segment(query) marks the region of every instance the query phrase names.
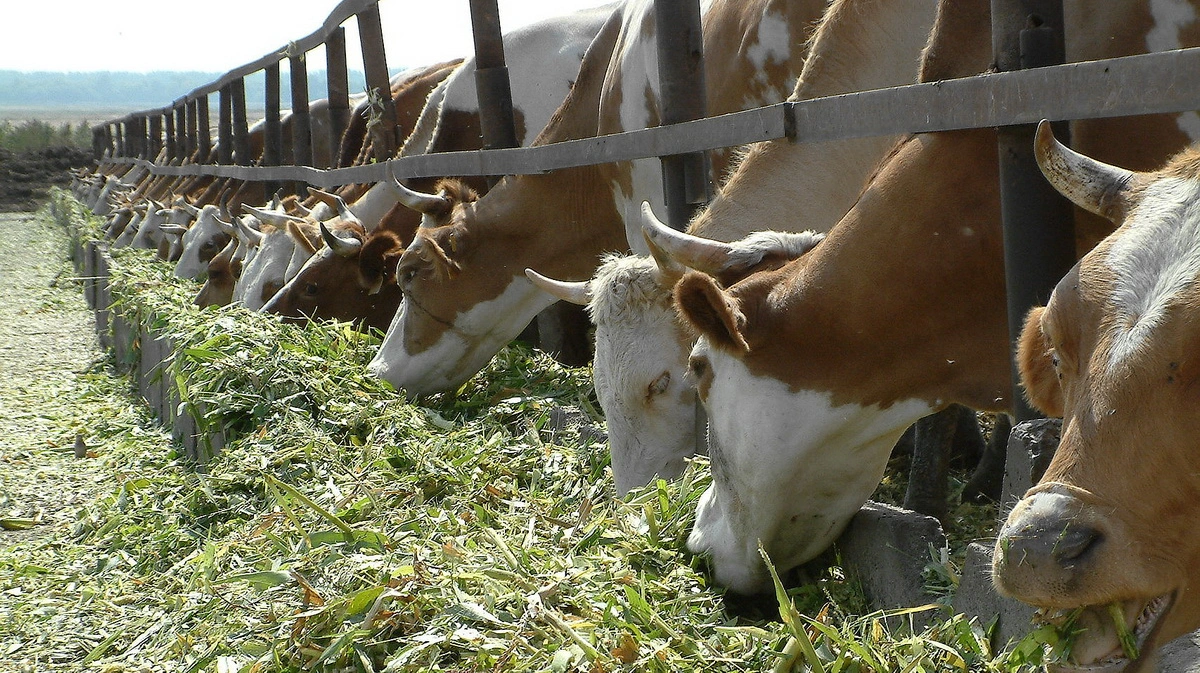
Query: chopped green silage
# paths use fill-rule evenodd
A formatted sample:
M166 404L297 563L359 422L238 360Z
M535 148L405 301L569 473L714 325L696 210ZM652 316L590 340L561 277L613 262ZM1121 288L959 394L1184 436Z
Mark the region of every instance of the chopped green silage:
M614 499L606 446L588 426L601 423L587 369L566 369L528 348L509 346L457 393L411 405L364 370L379 341L332 323L295 327L237 308L198 310L190 304L195 284L173 278L168 267L134 251L118 252L113 280L120 308L169 335L180 346L168 372L180 384L184 407L202 411L205 427L226 432L229 443L218 456L201 466L187 462L110 365L95 368L55 398L69 413L52 420L45 441L66 448L82 432L106 483L69 523L36 541L0 550L0 659L17 671L801 671L819 667L826 671L1009 671L1017 664L992 652L980 626L949 616L923 632L890 631L881 613L853 616L862 600L834 567L816 585L794 589L780 598L795 602L800 620L752 621L729 612L721 591L709 585L704 563L684 547L698 498L708 484L707 464L698 459L678 481L653 483L623 499ZM96 223L60 192L54 207L84 235L94 235Z

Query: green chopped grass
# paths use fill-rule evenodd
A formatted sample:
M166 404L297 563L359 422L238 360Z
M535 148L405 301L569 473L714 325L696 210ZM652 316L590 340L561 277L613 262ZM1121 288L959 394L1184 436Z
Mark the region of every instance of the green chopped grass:
M529 349L510 345L460 391L412 405L364 371L379 342L334 322L297 327L237 308L202 311L189 305L196 288L141 252L117 251L114 284L119 309L167 334L179 347L167 374L180 384L184 407L200 415L204 427L225 432L230 443L203 466L186 461L110 364L81 377L58 402L74 410L71 423L57 423L53 441L67 447L82 430L109 485L54 536L0 550L0 660L18 662L16 670L251 671L1009 671L1027 663L993 653L982 628L956 615L923 630L889 627L897 614L862 613L862 597L834 566L814 584L777 593L784 621L738 617L684 545L698 498L710 481L704 460L696 460L681 477L614 498L606 446L585 429L552 427L553 409L565 409L582 425L602 424L587 369L568 369ZM96 221L60 192L54 209L78 237L96 236Z

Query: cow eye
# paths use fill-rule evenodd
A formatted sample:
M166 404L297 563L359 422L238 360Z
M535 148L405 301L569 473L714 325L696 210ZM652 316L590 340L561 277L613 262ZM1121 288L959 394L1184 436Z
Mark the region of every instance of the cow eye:
M662 394L668 390L671 378L670 372L664 372L648 385L646 396L649 399Z
M700 356L692 356L689 360L689 371L695 378L700 379L707 375L709 369L709 364L707 358Z
M399 271L399 281L401 285L407 284L414 280L417 274L417 270L415 266L410 266Z
M308 296L314 296L318 293L319 289L318 285L314 283L307 283L304 288L304 293Z

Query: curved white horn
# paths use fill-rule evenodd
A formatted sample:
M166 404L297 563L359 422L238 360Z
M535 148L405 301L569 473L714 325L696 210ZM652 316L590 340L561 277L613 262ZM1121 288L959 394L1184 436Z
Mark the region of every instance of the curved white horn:
M257 218L264 223L279 227L284 227L288 221L293 221L303 222L304 219L273 210L264 209L252 206L245 206L246 209Z
M214 218L215 221L219 229L221 229L223 233L232 237L236 238L236 226L231 222L225 220L218 216Z
M358 254L361 248L362 244L357 238L343 238L339 237L329 230L322 221L319 225L322 237L329 248L337 255L343 257L350 257Z
M295 209L299 212L301 217L306 217L311 215L312 210L306 207L301 203L296 202Z
M575 304L585 306L589 304L592 298L590 281L561 281L544 276L526 267L525 274L535 286L554 297Z
M449 199L440 195L422 193L409 189L395 177L390 161L387 166L392 185L398 192L398 201L407 207L418 212L429 214L440 212L450 205Z
M339 215L343 220L363 226L361 221L354 214L341 196L335 195L334 197L337 207Z
M1095 160L1066 147L1055 138L1049 121L1043 120L1039 123L1035 139L1035 157L1042 172L1054 188L1075 204L1095 214L1114 220L1123 216L1128 205L1127 198L1129 189L1135 181L1136 173Z
M184 235L189 230L186 226L170 223L165 223L160 225L160 229L163 233L171 235L180 236Z
M648 202L642 201L642 229L653 251L655 246L675 260L688 267L711 274L719 273L726 269L733 247L725 243L690 235L673 229L658 220Z
M240 218L234 220L239 232L239 237L243 239L246 243L247 247L252 247L260 245L264 240L266 235L250 226Z

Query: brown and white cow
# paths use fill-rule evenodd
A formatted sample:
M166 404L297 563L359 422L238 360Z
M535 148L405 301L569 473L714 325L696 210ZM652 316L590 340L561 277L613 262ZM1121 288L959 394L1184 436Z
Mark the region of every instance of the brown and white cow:
M591 275L605 251L645 250L638 228L642 200L662 204L661 179L657 161L649 160L554 171L547 175L509 176L447 226L421 230L402 258L397 273L406 298L370 368L377 375L414 395L453 389L480 369L502 346L516 336L537 313L554 302L525 279L526 266L558 278L581 281ZM704 13L708 113L721 114L781 100L799 74L806 33L824 9L824 0L794 2L715 0ZM589 48L573 89L535 145L658 125L659 119L653 5L649 0L631 0L622 5ZM715 174L724 172L718 159Z
M900 142L853 207L812 251L783 267L752 274L726 288L708 274L688 273L674 289L679 313L702 334L691 354L690 369L708 413L713 484L701 499L688 545L693 552L711 554L717 582L741 593L767 590L770 583L757 549L759 540L781 570L811 558L831 543L878 484L893 444L907 426L926 414L955 402L980 410L1007 410L1010 384L999 215L996 137L990 129L917 135ZM1068 54L1073 58L1097 58L1150 47L1145 37L1166 29L1152 22L1149 2L1106 5L1067 3ZM988 2L943 2L921 76L928 81L986 70L991 61ZM1186 139L1173 116L1104 121L1101 134L1082 122L1076 128L1108 156L1144 154L1144 146L1179 148ZM780 221L803 216L803 204L792 202L769 175L775 167L752 156L739 167L740 180L732 180L723 195L736 202L778 202Z
M1113 221L1119 228L1082 259L1058 285L1046 306L1031 310L1021 337L1018 362L1028 399L1046 414L1064 418L1060 445L1043 477L1012 510L997 539L993 577L1000 592L1052 611L1084 610L1073 621L1079 633L1061 670L1146 670L1150 667L1134 653L1123 650L1110 606L1115 607L1142 654L1200 626L1200 473L1197 446L1200 429L1196 386L1200 379L1200 148L1184 151L1155 172L1132 172L1090 159L1059 145L1043 122L1036 141L1037 161L1052 184L1077 205Z
M676 319L670 291L681 274L661 267L650 256L634 260L615 257L602 264L591 280L580 284L548 283L539 285L560 299L589 301L589 314L595 324L594 386L606 416L615 486L619 496L658 477L675 478L696 449L695 390L685 379L688 356L695 334ZM838 0L830 5L815 34L790 101L913 83L936 11L936 0ZM897 139L885 137L796 146L767 143L752 146L748 152L769 156L755 160L778 162L774 170L761 174L777 181L776 189L805 206L803 219L781 218L779 210L791 207L777 199L732 202L721 194L690 224L690 233L725 242L741 239L756 229L790 226L825 232L849 210L872 170Z
M345 233L357 242L341 247L341 254L328 250L308 261L301 272L305 279L293 282L290 276L273 308L287 307L287 315L303 314L312 317L352 320L357 309L369 310L371 315L358 316L364 324L375 326L383 313L392 310L378 327L384 331L390 323L400 293L391 275L384 296L374 282L362 285L356 282L360 267L376 259L369 254L385 243L386 235L375 236L375 231L386 215L388 228L405 246L411 241L423 215L407 208L394 209L397 203L408 199L404 187L392 179L378 183L350 207L365 225L362 234ZM569 92L586 49L612 12L610 6L595 8L541 21L507 33L504 40L512 81L518 143L528 145L549 120L554 111ZM481 145L479 110L475 79L475 61L472 57L459 66L430 95L399 155L408 156L429 152L479 149ZM412 180L417 189L435 189L437 179ZM463 187L455 193L474 194L470 188ZM481 189L487 185L481 180L472 180ZM454 197L456 201L468 202L473 200Z

